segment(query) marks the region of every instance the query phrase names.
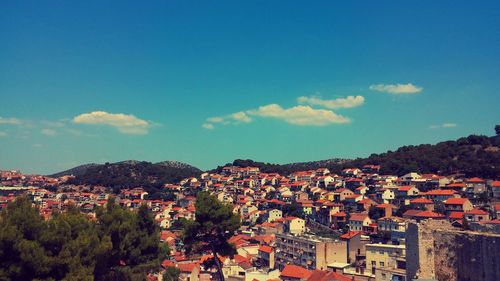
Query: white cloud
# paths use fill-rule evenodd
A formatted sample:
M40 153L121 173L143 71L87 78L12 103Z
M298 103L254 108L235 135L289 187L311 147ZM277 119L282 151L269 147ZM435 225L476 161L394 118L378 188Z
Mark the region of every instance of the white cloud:
M453 128L457 127L457 124L453 123L442 123L444 124L436 125L431 125L428 127L432 129L445 128Z
M214 125L210 123L204 123L202 126L203 128L211 130L212 129L214 129Z
M245 112L241 111L240 112L234 113L230 115L230 119L231 118L236 121L247 123L248 123L252 122L252 120Z
M207 121L207 122L216 123L220 123L224 121L224 118L220 117L210 117L212 118L208 118Z
M4 137L9 135L6 133L7 132L2 131L0 131L0 137Z
M0 117L0 124L13 125L23 125L24 122L22 120L15 118L8 118Z
M246 112L250 115L262 117L279 119L291 124L304 126L308 125L313 126L323 126L338 123L349 123L350 119L341 115L339 115L330 110L318 109L314 109L309 106L300 105L289 108L284 108L277 104L271 104L262 106L255 110L250 110Z
M316 96L302 96L297 99L298 103L305 104L322 106L330 109L343 108L351 108L359 106L363 104L365 100L363 96L348 96L344 98L340 98L328 100L324 100L320 97Z
M202 126L203 128L208 129L213 129L215 128L214 124L231 125L229 124L236 125L242 123L249 123L253 121L252 118L249 117L246 112L242 111L234 113L224 116L220 116L207 118L205 123Z
M57 131L53 129L45 128L41 130L41 133L48 136L53 136L57 135Z
M368 89L375 91L388 93L393 94L413 94L421 92L423 89L422 87L418 87L412 84L412 83L409 83L405 84L379 84L371 85Z
M95 111L93 112L81 114L73 118L73 122L77 124L82 124L103 125L110 126L116 128L120 132L126 134L143 135L148 133L151 123L145 120L140 119L133 115L120 113L110 113L102 111Z

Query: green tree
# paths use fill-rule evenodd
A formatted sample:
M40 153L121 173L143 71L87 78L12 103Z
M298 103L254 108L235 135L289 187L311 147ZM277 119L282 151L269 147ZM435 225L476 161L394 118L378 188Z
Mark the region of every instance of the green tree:
M171 266L167 266L165 272L163 275L163 280L166 281L179 281L180 271L178 268Z
M152 215L146 206L142 205L136 213L121 207L114 202L114 199L110 199L107 204L106 208L98 208L97 213L98 229L100 236L104 239L108 236L112 246L109 252L102 256L96 267L96 280L138 280L142 280L147 272L159 268L161 262L168 254L168 247L164 247L160 246L159 235L160 230L156 224Z
M186 221L183 227L182 238L187 253L210 253L214 256L204 265L209 266L215 266L217 270L220 280L224 281L224 277L222 271L222 267L218 255L233 257L236 252L234 245L229 243L228 240L239 228L241 224L240 217L232 212L232 207L221 202L215 197L206 192L200 192L197 196L195 207L195 220Z

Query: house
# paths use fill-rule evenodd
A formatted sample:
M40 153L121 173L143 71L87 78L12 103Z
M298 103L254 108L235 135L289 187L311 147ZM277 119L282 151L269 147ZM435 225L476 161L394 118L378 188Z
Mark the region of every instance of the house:
M340 241L344 241L346 246L346 258L342 261L340 262L347 263L351 263L356 261L357 260L356 256L364 256L365 254L365 249L364 245L361 241L361 234L363 233L356 231L350 231L340 236Z
M300 218L289 216L291 217L285 217L284 220L285 232L287 232L291 234L301 234L305 232L305 220Z
M489 213L483 210L477 209L473 209L464 212L464 219L468 221L468 222L472 222L489 221L490 219Z
M445 219L445 216L439 213L428 211L421 211L417 213L412 217L418 222L428 219Z
M375 275L378 268L383 268L387 266L392 262L394 257L404 258L406 254L406 250L405 245L400 245L378 244L366 244L366 265L367 271L371 272L372 275Z
M394 205L386 203L382 203L375 206L377 209L381 209L384 210L384 216L389 217L391 217L394 209L395 211L398 207Z
M268 216L267 220L268 222L272 222L278 219L281 219L282 217L282 211L277 209L273 209L267 212Z
M410 206L414 207L416 209L432 211L434 210L434 201L431 200L423 197L419 197L421 198L418 198L410 200Z
M381 232L390 233L392 242L401 242L405 237L407 225L407 219L402 218L398 217L382 217L384 218L380 218L377 222L378 226L378 231Z
M262 245L258 250L258 255L262 265L270 269L274 269L275 265L275 256L274 249L271 247L267 245Z
M179 281L199 281L200 279L200 273L201 269L199 264L194 262L187 262L185 263L177 263L176 266L180 271Z
M478 194L482 193L486 191L486 181L483 179L476 177L468 179L467 179L465 183L466 183L466 193L470 195L474 196Z
M333 192L334 196L334 200L335 202L339 202L343 201L348 197L355 194L354 193L354 192L349 189L345 188L340 188L342 189L338 189Z
M445 203L444 204L445 210L447 214L453 211L465 212L473 209L473 206L469 199L465 198L450 198L443 202Z
M349 230L352 231L365 231L366 227L368 227L372 222L367 213L351 213L349 220Z
M440 190L432 190L428 192L422 194L420 195L424 195L427 198L436 202L441 202L446 200L450 198L459 197L458 193L454 190L446 189L442 189Z
M419 192L419 190L414 186L410 185L408 186L400 186L396 189L395 194L396 198L401 199L403 199L418 196Z
M493 195L494 198L499 199L500 199L500 181L492 181L491 184L491 188Z

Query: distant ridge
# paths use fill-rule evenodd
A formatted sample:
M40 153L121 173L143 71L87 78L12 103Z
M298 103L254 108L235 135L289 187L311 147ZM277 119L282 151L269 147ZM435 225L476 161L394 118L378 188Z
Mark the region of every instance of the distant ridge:
M58 177L71 175L78 176L85 174L86 171L90 168L97 166L101 165L100 164L92 163L88 163L90 164L85 164L77 166L73 168L63 171L50 175L48 176L53 177Z
M286 175L297 171L327 168L334 173L340 173L342 169L356 167L361 168L365 165L376 164L381 165L380 174L387 174L401 175L411 172L445 174L451 174L460 173L466 176L477 176L492 179L500 179L500 135L492 137L473 135L452 141L446 141L435 144L410 145L401 147L396 150L378 154L373 154L366 158L348 159L334 158L325 160L284 164L276 164L239 159L224 165L232 165L242 167L254 166L259 167L262 172L270 173L274 172ZM55 177L73 174L76 178L73 183L82 184L124 186L151 185L156 186L166 183L175 183L184 178L199 176L203 171L188 164L176 161L164 161L155 163L133 160L128 160L115 163L99 164L92 163L79 166L51 175ZM224 166L220 166L208 172L220 172Z

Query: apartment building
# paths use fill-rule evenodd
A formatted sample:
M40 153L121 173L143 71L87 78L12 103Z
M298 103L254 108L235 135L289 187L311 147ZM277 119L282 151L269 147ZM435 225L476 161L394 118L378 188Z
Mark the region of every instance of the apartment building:
M281 270L288 264L298 265L310 270L315 269L323 270L327 269L327 264L334 262L338 259L346 260L347 254L347 247L345 241L323 238L317 236L305 235L276 234L276 252L275 257L276 266Z

